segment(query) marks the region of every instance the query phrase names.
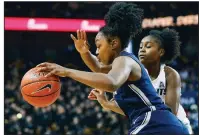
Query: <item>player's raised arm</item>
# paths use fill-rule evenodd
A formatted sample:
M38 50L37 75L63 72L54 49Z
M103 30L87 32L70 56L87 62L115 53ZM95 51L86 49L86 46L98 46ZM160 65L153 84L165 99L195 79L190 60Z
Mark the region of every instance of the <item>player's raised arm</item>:
M89 50L89 46L90 47L87 40L87 36L85 31L83 30L77 30L77 38L73 35L71 33L71 38L73 39L75 46L76 50L80 53L81 57L84 62L91 70L91 71L96 72L108 73L111 69L112 66L110 65L102 65L98 60L96 56L92 54Z

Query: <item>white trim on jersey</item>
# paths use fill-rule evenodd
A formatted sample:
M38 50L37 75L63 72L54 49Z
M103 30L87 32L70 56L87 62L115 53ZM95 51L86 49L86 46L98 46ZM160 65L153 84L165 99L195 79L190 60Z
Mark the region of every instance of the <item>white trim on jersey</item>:
M147 112L143 121L141 125L135 128L130 134L131 135L137 134L140 130L144 128L149 122L151 117L151 113L153 112L149 111L151 112Z
M142 99L142 100L151 110L152 111L156 110L155 106L153 106L149 100L141 90L133 84L129 84L131 85L127 85Z

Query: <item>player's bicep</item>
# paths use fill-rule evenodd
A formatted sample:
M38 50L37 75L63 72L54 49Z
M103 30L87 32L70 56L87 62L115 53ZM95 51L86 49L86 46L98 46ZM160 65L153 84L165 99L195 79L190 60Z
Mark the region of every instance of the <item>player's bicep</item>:
M108 76L112 78L113 82L115 88L117 89L126 81L127 81L128 78L132 70L133 60L131 58L123 56L121 56L116 59L114 61L112 65L112 68L108 74Z

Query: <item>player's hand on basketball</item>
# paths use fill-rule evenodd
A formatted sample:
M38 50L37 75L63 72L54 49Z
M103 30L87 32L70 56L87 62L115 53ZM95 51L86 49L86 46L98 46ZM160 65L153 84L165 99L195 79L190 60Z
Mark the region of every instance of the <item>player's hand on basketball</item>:
M90 47L87 40L87 36L85 31L83 30L77 30L77 38L72 34L70 35L74 42L76 50L81 54L83 54L89 52L89 47Z
M62 77L66 77L68 72L67 73L67 68L61 66L57 64L53 63L43 62L45 63L42 63L36 66L37 68L38 66L38 70L36 71L41 72L49 72L44 76L46 77L53 76L51 75L56 75Z
M89 97L91 97L88 99L95 100L96 99L102 106L103 107L108 101L106 97L106 93L103 91L98 89L94 89L91 91L92 95L91 93Z

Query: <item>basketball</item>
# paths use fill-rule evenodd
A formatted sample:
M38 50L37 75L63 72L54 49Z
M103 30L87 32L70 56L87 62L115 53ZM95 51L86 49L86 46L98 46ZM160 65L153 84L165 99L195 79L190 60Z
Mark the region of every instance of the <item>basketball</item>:
M37 72L37 69L39 68L32 68L24 75L21 81L21 92L24 99L26 101L33 106L38 107L45 107L50 105L56 101L60 94L61 85L59 77L55 76L46 77L44 76L48 73L46 72Z

